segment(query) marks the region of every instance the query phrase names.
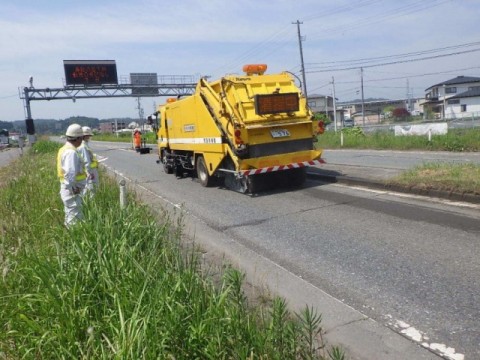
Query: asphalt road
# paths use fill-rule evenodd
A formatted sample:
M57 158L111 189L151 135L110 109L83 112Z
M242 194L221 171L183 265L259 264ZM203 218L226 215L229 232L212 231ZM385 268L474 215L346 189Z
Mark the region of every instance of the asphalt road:
M326 165L321 168L328 169L336 169L341 166L344 171L349 171L352 176L358 175L364 178L383 179L396 175L405 170L427 163L470 163L480 165L480 153L468 153L417 151L394 151L346 149L340 150L324 150L322 156L326 161ZM358 168L366 168L365 173Z
M98 155L107 157L103 164L149 193L150 200L180 209L196 222L195 235L200 238L201 229L207 228L213 233L209 240L214 246L223 241L227 245L248 251L250 255L269 262L287 274L275 284L280 288L289 276L297 280L284 295L291 301L310 303L306 289L316 289L315 299L332 297L336 305L334 315L328 307L318 308L323 314L328 339L341 342L355 359L404 359L436 358L432 352L450 359L480 359L480 247L480 207L472 205L457 206L416 197L401 196L381 191L365 190L310 180L300 190L278 189L250 196L240 194L220 188L205 188L190 178L177 179L164 173L154 154L141 155L129 149L129 144L92 143ZM389 168L388 157L397 171L418 161L419 153L408 154L368 152L361 156L356 151L336 151L335 163L347 160L359 165L383 159L381 168ZM342 330L366 318L381 326L375 343L366 340L370 330L342 335ZM393 331L424 347L409 348L404 344L392 345L395 341L387 336ZM361 317L339 323L341 315L353 311ZM326 161L332 161L334 153L326 152ZM453 161L458 160L454 155L443 153ZM258 273L259 264L249 265ZM437 156L428 152L429 161Z

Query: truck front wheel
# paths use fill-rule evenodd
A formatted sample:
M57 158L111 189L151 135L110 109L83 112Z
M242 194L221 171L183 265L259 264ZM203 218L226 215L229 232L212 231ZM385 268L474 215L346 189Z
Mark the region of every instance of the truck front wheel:
M212 177L209 176L206 164L204 159L202 155L197 158L196 165L196 169L198 178L202 186L207 187L212 185Z

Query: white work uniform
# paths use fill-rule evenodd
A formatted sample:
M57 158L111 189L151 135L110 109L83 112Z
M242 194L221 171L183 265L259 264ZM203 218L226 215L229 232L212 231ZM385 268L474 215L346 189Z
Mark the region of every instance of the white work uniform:
M89 146L87 140L83 140L81 145L78 147L78 151L80 154L84 162L87 177L86 186L82 194L82 195L86 195L88 192L92 197L95 192L99 182L98 175L98 163L97 159L95 155Z
M60 195L64 205L65 217L65 226L68 227L83 218L82 209L81 210L82 204L81 193L85 187L86 183L86 178L83 161L75 146L68 142L59 150L57 157L57 172L61 183L60 190Z

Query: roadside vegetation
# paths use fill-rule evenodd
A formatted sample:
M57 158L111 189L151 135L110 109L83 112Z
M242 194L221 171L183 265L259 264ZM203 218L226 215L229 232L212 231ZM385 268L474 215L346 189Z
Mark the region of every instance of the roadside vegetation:
M412 150L435 151L452 151L457 152L480 151L480 128L451 130L445 135L432 135L430 142L427 136L395 136L392 132L382 131L378 131L370 133L364 133L360 127L350 127L336 132L332 131L327 131L323 134L319 136L318 146L327 149L351 148L385 150ZM341 135L343 132L343 146L341 142Z
M0 359L338 359L345 359L344 353L339 348L325 346L322 338L321 317L315 310L307 307L299 313L289 313L285 299L277 298L254 302L245 294L242 273L228 265L218 270L201 263L196 251L182 246L181 224L172 220L164 213L162 222L146 206L137 202L132 193L127 208L120 208L118 185L103 172L102 181L94 200L85 202L85 221L68 230L63 225L63 206L59 197L55 166L55 154L61 144L40 140L23 156L8 167L0 169L0 339Z
M121 133L117 134L105 133L96 133L92 139L93 140L99 141L120 142L128 142L132 143L132 134L130 133ZM144 132L146 133L142 133L142 139L145 139L146 144L155 144L156 140L155 133L151 132Z
M342 148L355 149L397 150L406 151L441 151L464 152L480 151L480 129L451 130L447 135L431 135L431 141L425 136L396 136L389 132L364 133L360 127L352 127L336 132L328 131L320 136L317 146L326 149L338 149ZM480 166L472 164L427 163L407 171L395 178L388 180L388 184L423 190L433 190L480 195ZM341 143L341 133L343 133L343 147Z
M390 180L388 184L396 185L423 190L437 190L452 193L469 194L480 195L480 166L472 164L456 164L434 163L430 163L413 168Z

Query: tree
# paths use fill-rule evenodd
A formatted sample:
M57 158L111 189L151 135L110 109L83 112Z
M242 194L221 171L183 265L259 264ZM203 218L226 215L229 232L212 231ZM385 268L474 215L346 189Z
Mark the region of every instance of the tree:
M410 116L410 113L404 108L396 108L392 111L392 115L395 119L396 120L402 120Z
M326 116L326 114L319 112L318 112L314 114L314 118L317 122L318 121L322 120L326 126L332 122L328 116Z

